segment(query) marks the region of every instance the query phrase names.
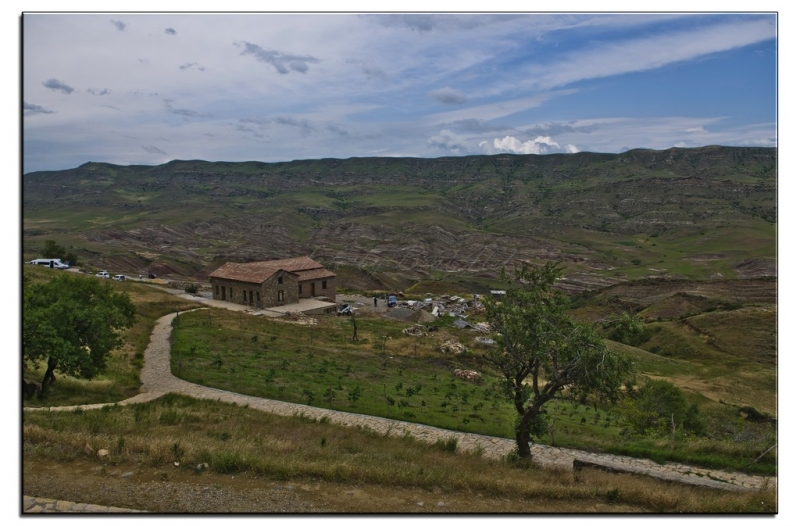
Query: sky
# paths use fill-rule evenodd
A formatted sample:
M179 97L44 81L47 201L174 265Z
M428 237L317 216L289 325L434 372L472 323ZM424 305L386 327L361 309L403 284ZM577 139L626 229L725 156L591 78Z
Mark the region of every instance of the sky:
M777 17L775 13L495 13L473 14L423 13L303 13L38 13L22 15L22 172L74 168L88 161L156 165L175 159L276 162L300 159L396 156L431 157L505 153L542 154L586 151L618 153L635 148L661 149L710 145L777 146Z

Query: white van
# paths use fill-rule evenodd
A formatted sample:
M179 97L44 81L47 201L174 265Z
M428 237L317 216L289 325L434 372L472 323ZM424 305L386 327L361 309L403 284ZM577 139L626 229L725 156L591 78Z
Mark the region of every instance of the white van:
M65 269L69 268L69 265L65 264L59 259L35 259L27 263L32 265L42 266L50 268L61 269Z
M126 277L125 275L121 274L113 276L113 279L119 281L125 281Z
M96 275L96 277L105 278L109 278L110 276L108 272L104 270L99 272Z

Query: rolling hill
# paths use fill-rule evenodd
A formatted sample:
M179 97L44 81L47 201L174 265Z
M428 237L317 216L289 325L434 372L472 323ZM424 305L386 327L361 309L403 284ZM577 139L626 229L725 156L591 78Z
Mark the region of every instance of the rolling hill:
M75 248L86 266L128 273L150 273L201 280L220 263L309 255L342 272L340 286L356 288L406 288L425 280L445 281L481 291L496 285L499 270L519 262L561 261L566 269L562 287L577 292L653 275L673 279L753 278L776 275L777 151L773 148L708 147L695 149L633 150L621 154L507 155L438 158L377 158L325 159L280 163L176 161L157 166L122 166L92 162L70 170L23 174L23 256L35 256L47 238Z

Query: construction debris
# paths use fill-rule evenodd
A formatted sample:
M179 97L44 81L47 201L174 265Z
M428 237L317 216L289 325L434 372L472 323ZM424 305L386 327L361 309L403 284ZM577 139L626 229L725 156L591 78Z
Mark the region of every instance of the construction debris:
M478 343L485 345L492 345L496 342L491 338L483 336L479 336L474 338L474 340Z
M453 322L453 326L454 326L459 329L463 329L471 326L469 323L462 319L457 319L457 320Z
M455 369L454 372L455 376L461 379L477 383L480 383L482 380L482 376L479 372L471 370L467 370Z
M416 311L423 310L431 313L436 316L466 317L467 313L472 314L480 314L484 312L484 308L479 295L475 294L470 301L459 296L442 296L436 299L429 297L419 301L415 300L398 301L396 305L405 307Z
M423 331L419 328L415 326L414 326L406 328L402 332L407 335L419 337L428 335L428 333Z
M456 355L468 352L467 349L463 344L453 340L447 340L441 345L440 349L442 353L449 354L451 353Z
M472 328L484 334L488 334L491 332L491 328L489 323L485 322L480 322L472 325Z

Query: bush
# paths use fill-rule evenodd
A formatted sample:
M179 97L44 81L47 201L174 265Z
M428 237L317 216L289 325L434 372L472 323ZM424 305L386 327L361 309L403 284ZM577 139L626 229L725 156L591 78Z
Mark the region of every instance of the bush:
M652 434L662 436L671 433L674 428L683 432L698 435L704 435L707 431L707 424L700 414L696 404L690 405L681 389L666 380L650 380L640 389L631 393L630 398L621 405L620 412L624 420L626 429L638 435Z
M190 284L185 287L185 292L191 294L197 294L198 290L198 287L194 284Z
M636 315L632 316L627 313L610 316L604 325L607 338L617 342L632 346L639 346L648 341L652 335L652 331L646 328L644 322Z

